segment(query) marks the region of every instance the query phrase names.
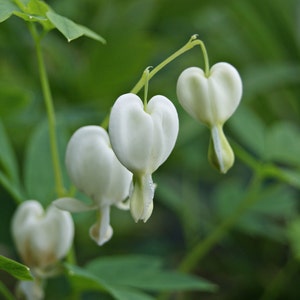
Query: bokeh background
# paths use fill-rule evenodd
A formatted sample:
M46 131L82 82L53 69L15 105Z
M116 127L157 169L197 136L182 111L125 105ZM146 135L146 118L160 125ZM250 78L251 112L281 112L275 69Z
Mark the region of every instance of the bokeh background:
M191 0L53 0L47 2L59 13L101 34L108 41L106 46L87 38L81 38L70 43L57 31L50 32L42 43L55 104L62 162L66 144L72 133L82 125L101 124L117 97L130 91L146 67L155 66L187 42L191 35L197 33L206 45L211 65L221 61L229 62L239 70L244 84L243 100L236 113L225 126L225 132L234 145L241 147L258 162L275 164L293 171L295 180L300 180L300 60L300 2L296 0L217 0L213 1ZM75 252L80 266L93 258L106 255L139 253L163 256L169 268L175 268L188 251L224 220L243 197L254 171L237 156L235 166L225 175L221 175L208 164L207 157L209 134L207 128L190 118L178 104L176 93L176 81L180 73L189 66L204 67L200 48L194 48L170 64L152 79L149 86L149 96L162 94L171 99L178 109L180 120L179 138L170 159L152 176L157 184L154 213L148 222L135 224L128 213L112 210L113 239L100 249L87 235L94 218L93 212L74 215L76 226ZM195 268L195 273L218 284L220 290L215 294L190 294L188 299L224 300L257 299L300 299L300 268L296 256L288 236L290 222L298 219L299 203L299 184L289 185L270 178L261 194L261 199L207 255ZM32 40L23 21L14 17L0 24L0 117L17 156L25 193L28 198L40 200L45 206L55 199L48 143L45 108L43 102ZM0 232L0 253L17 259L10 233L10 219L16 206L10 195L1 187ZM270 296L269 287L282 271L277 290ZM5 278L7 284L13 286L14 280Z

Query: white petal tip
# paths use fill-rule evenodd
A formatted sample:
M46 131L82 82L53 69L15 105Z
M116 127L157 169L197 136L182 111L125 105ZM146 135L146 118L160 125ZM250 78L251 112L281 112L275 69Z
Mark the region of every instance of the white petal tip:
M91 238L95 241L98 246L102 246L111 239L111 238L113 234L113 230L111 226L109 224L109 226L104 234L101 234L101 231L99 227L99 224L96 223L90 228L89 233Z

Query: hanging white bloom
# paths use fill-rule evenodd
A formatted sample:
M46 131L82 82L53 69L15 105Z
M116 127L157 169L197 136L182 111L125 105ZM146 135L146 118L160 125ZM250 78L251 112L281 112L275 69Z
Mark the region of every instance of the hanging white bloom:
M130 196L130 207L131 213L135 221L142 220L146 222L153 210L153 201L155 185L152 180L152 174L168 157L173 149L178 135L179 123L176 109L170 100L163 96L159 95L155 96L145 106L137 95L129 93L119 97L113 106L110 114L109 133L113 149L120 162L129 170L133 173L133 181L132 190Z
M222 62L214 65L210 70L207 76L202 69L195 67L188 68L182 72L178 79L177 86L177 94L179 102L188 113L197 120L207 125L211 130L212 138L209 149L209 158L212 164L216 166L222 173L226 173L229 168L234 164L234 154L223 132L223 125L234 112L238 106L240 102L242 94L242 82L238 72L233 66L227 63Z
M102 245L112 237L113 230L110 224L110 208L113 204L122 209L129 209L128 204L122 202L128 197L132 175L118 160L111 147L108 134L101 126L86 126L78 129L71 138L68 144L66 152L66 165L68 173L72 181L77 188L92 199L93 203L89 205L72 198L62 198L53 202L58 208L74 212L78 212L92 210L99 210L99 215L98 220L90 229L90 236L98 245Z
M61 211L51 204L45 212L39 201L34 200L27 200L18 207L12 219L12 235L18 251L24 263L33 269L37 274L45 274L47 277L47 271L54 267L56 263L66 255L70 248L73 242L74 232L74 225L71 216L68 212Z
M16 289L16 295L17 299L36 300L43 300L45 296L44 289L43 285L39 278L34 278L34 280L30 281L20 281L17 286Z

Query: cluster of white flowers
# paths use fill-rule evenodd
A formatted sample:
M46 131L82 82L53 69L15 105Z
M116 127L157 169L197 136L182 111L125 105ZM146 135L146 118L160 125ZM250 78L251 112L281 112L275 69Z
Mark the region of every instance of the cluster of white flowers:
M109 125L109 135L101 126L87 126L80 128L74 133L69 142L66 153L66 166L71 179L77 188L93 200L93 204L88 206L78 200L71 198L62 198L53 202L58 208L73 212L85 211L94 209L99 210L99 220L90 228L90 236L101 246L111 238L113 231L109 221L110 206L114 205L123 209L130 209L134 221L143 220L145 223L152 214L155 185L152 180L152 173L167 159L175 145L178 133L179 125L177 112L172 102L163 96L155 96L145 105L137 95L130 93L119 97L113 106L111 111Z
M67 197L55 200L46 213L37 201L25 201L18 209L13 219L12 230L17 247L24 262L38 273L45 272L67 254L73 240L74 226L69 212L77 212L95 210L99 213L96 223L90 228L90 236L98 245L102 245L112 237L113 230L110 224L110 209L112 205L122 209L129 209L133 218L136 222L140 220L147 221L153 212L153 201L156 184L153 183L152 174L164 163L171 153L175 145L179 129L178 114L172 102L162 95L153 96L148 103L143 102L136 94L130 93L121 96L117 99L112 108L109 120L108 132L100 126L86 126L78 129L71 138L68 144L66 152L66 165L68 173L74 185L82 192L92 199L92 203L88 205L79 200ZM236 109L240 101L242 93L242 82L236 69L228 63L217 63L209 70L209 74L205 74L201 69L195 67L189 68L182 72L177 83L177 94L179 102L192 117L208 126L211 131L211 143L209 147L209 158L212 164L217 167L220 172L225 173L234 163L234 154L223 132L223 125Z
M152 214L155 185L152 179L152 175L166 160L174 148L179 129L178 114L172 102L165 97L160 95L154 96L148 103L144 103L136 94L129 93L120 96L113 105L110 115L108 133L102 128L95 126L88 126L78 129L71 138L67 148L66 159L67 170L73 182L77 188L92 198L93 204L88 206L75 199L69 198L58 199L54 203L57 207L72 212L84 211L94 209L99 210L99 218L96 224L91 227L90 235L100 246L111 238L113 231L109 221L110 206L115 205L120 208L130 208L132 217L136 222L140 220L147 221ZM188 113L197 120L205 124L211 129L212 141L209 150L209 158L212 164L216 166L223 174L234 164L234 154L223 132L223 125L236 109L240 101L242 93L242 82L236 69L228 63L217 63L209 71L207 76L200 68L194 67L186 69L179 77L177 84L177 94L179 102Z

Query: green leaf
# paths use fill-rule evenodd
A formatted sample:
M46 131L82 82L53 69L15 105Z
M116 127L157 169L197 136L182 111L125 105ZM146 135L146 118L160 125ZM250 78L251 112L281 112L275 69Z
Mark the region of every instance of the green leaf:
M201 278L173 271L167 271L162 268L162 262L158 258L149 256L129 256L117 257L112 257L97 259L89 263L86 267L92 274L104 280L112 286L116 285L121 286L126 286L149 291L173 291L188 290L211 291L215 290L216 286Z
M20 203L23 199L23 194L20 185L18 167L16 157L6 133L6 132L4 127L0 119L0 143L1 147L0 156L0 182L3 187Z
M257 155L261 159L265 161L271 161L288 164L292 166L300 166L300 157L299 153L300 145L300 128L291 122L283 121L278 122L269 127L265 126L260 118L256 114L246 107L238 109L237 113L230 120L229 124L231 129L241 142Z
M69 42L82 36L86 36L93 39L103 43L106 43L105 39L93 31L83 25L77 24L71 20L54 12L44 1L34 0L24 1L20 1L20 7L8 0L0 0L0 22L4 21L10 17L13 14L19 17L28 22L37 22L41 24L46 31L56 28L66 37Z
M132 256L107 257L101 258L94 260L87 265L86 269L97 276L103 276L102 272L105 270L105 280L113 282L116 284L127 284L128 280L133 281L140 276L142 276L149 273L152 274L161 268L162 264L161 260L155 257L149 256L137 256L132 255ZM116 274L122 274L125 270L127 279L123 276L116 276Z
M80 37L85 35L86 36L101 42L105 44L105 40L102 37L91 30L81 25L75 23L71 20L56 13L52 11L47 11L46 15L51 22L66 38L69 42Z
M72 285L76 291L94 290L101 291L108 291L108 289L106 286L105 282L91 273L77 266L65 263L64 265L66 273Z
M9 18L15 11L19 11L19 9L12 1L8 0L0 0L0 22L2 22Z
M6 175L9 180L16 183L19 183L19 178L17 162L14 151L6 133L5 129L0 118L0 143L1 147L0 156L0 168Z
M0 281L0 295L1 295L4 297L0 299L13 300L16 298L11 294L11 293L7 287Z
M5 271L7 272L16 278L20 280L32 280L33 278L28 267L15 261L0 255L0 269Z
M24 196L19 187L15 184L10 181L4 173L0 170L0 182L1 184L10 194L18 203L20 203L24 200Z
M30 99L30 91L23 88L16 84L4 80L4 76L8 76L5 72L1 77L3 76L3 78L1 78L0 87L0 100L1 98L0 107L0 118L10 117L11 116L16 113L18 113L23 109L24 109L29 105Z
M114 299L121 300L150 300L155 299L137 290L132 288L122 287L116 285L112 286L102 279L96 276L87 270L70 264L65 264L65 269L67 272L68 277L75 292L80 293L86 291L91 291L91 290L108 293L114 297Z
M290 185L296 188L300 189L300 170L292 170L280 168L280 174L281 172L280 178L282 179Z
M50 147L48 126L47 122L44 121L37 125L35 130L34 130L27 146L24 167L24 182L26 191L29 198L39 200L45 207L56 198L55 183L51 152ZM64 159L65 151L68 139L64 125L57 121L57 131L58 147L61 166L64 167ZM64 171L64 177L66 180L66 175Z
M144 293L138 290L134 289L127 288L114 286L110 291L111 295L117 300L155 300L155 298Z
M270 238L279 241L283 241L285 235L284 232L285 228L282 224L282 221L290 220L294 218L297 205L294 193L284 185L270 185L270 187L264 189L259 195L257 200L240 218L236 225L237 229L253 236L253 234ZM225 219L230 216L244 198L245 196L245 190L243 186L239 181L235 180L236 181L227 181L222 184L219 184L214 193L214 201L218 215L221 219Z
M265 150L265 141L266 129L264 124L260 118L251 110L245 106L240 106L234 116L229 120L228 124L230 128L242 143L257 155L261 158L264 156Z
M53 29L54 27L51 22L50 22L46 16L47 11L51 8L45 3L45 2L37 0L30 0L29 2L23 3L20 6L21 11L15 11L14 14L19 17L28 22L39 22L44 28L46 31Z
M46 13L48 12L50 8L45 2L36 0L30 0L27 5L26 8L26 12L33 15L46 17Z
M300 260L300 218L298 217L299 218L295 219L288 224L287 233L287 234L290 244L294 256L299 262Z
M293 124L293 123L282 121L273 125L268 131L266 138L266 153L265 158L268 160L300 167L300 128Z
M257 65L252 66L247 68L244 75L244 88L247 93L247 97L254 97L258 94L265 93L269 91L273 91L279 87L290 84L298 84L300 80L299 76L300 70L299 65L294 62L289 62L283 61L278 63L272 62L271 64Z
M191 290L206 291L213 292L217 287L204 279L174 271L165 271L162 267L162 261L156 257L148 256L132 256L116 256L97 259L89 263L84 269L66 264L66 268L72 285L78 291L95 290L107 292L113 296L116 300L149 300L154 298L144 292L148 291L174 291Z

